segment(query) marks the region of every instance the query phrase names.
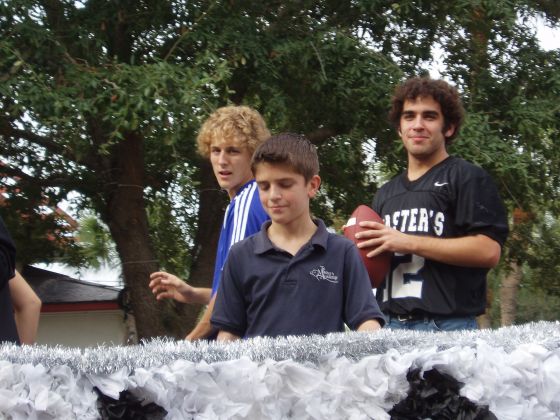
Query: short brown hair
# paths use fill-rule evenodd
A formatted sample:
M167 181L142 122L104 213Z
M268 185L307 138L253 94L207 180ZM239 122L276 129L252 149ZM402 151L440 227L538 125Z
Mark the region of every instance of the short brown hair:
M315 175L319 174L319 161L316 147L303 135L291 133L281 133L269 138L256 149L253 155L251 163L251 167L254 175L257 164L263 163L284 164L289 166L297 173L303 176L307 183Z
M211 144L216 138L225 139L230 139L247 147L252 155L258 145L270 136L270 133L263 118L259 112L254 109L247 106L232 106L221 107L217 109L205 120L200 129L197 139L198 152L205 157L209 157Z
M405 100L415 100L421 97L431 97L440 104L441 109L444 119L444 125L443 132L447 131L452 126L456 127L453 134L445 139L448 144L456 137L463 122L465 112L460 98L457 89L446 82L442 80L436 80L425 77L416 77L407 80L396 88L391 103L391 109L389 113L389 119L396 129L399 129L401 116Z

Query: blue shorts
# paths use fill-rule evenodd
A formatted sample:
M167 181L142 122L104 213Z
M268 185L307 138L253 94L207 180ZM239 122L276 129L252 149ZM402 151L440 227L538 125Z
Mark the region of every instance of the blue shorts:
M430 331L434 332L449 331L472 330L478 329L476 317L472 316L448 317L440 317L436 316L432 317L428 316L412 319L408 319L400 318L394 315L386 314L387 323L385 327L392 329L400 329L420 331Z

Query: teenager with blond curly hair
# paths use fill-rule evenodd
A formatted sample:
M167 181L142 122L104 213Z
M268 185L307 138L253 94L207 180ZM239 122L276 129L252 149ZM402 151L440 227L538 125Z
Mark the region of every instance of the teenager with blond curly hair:
M231 246L235 243L259 231L262 223L269 219L259 202L258 191L251 169L251 158L256 147L269 137L270 133L262 116L255 110L246 106L225 106L214 111L203 124L197 138L198 151L204 157L209 159L219 186L226 191L231 200L225 212L217 250L212 288L193 287L186 282L167 272L159 271L151 274L149 286L158 300L169 298L185 303L208 304L206 310L198 324L186 337L187 341L211 337L214 332L210 322L222 270Z

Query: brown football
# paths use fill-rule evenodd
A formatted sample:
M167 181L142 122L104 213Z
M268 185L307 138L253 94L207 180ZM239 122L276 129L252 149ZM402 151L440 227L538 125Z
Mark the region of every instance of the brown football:
M367 269L372 287L376 288L380 286L384 280L386 275L390 269L392 252L384 252L372 258L368 258L366 254L373 248L358 248L362 260ZM365 205L359 205L353 212L343 229L344 236L356 244L361 241L355 238L356 233L370 229L359 226L360 221L374 221L383 223L382 218L372 209Z

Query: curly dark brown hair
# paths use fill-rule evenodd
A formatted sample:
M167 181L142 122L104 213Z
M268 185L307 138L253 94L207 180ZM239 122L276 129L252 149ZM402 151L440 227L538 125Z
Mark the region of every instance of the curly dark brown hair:
M444 119L444 123L443 132L447 131L451 126L455 127L454 133L446 138L446 144L450 144L453 139L457 136L464 119L465 112L457 89L446 82L442 80L437 80L426 77L415 77L407 80L396 88L391 103L391 108L389 112L389 120L394 126L398 130L400 126L400 120L405 100L415 100L420 97L431 97L440 104L441 109Z

